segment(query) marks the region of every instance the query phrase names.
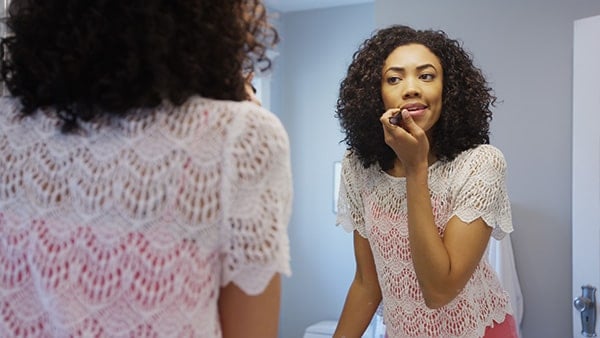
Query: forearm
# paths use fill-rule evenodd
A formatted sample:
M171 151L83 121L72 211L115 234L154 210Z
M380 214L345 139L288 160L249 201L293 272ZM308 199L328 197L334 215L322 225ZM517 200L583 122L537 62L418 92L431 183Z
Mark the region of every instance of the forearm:
M435 223L428 184L427 169L407 174L407 196L408 218L409 238L412 258L415 270L427 305L431 307L437 307L450 300L456 295L451 278L451 264L450 257Z
M271 280L263 292L257 295L248 295L238 287L232 283L221 289L218 301L220 320L223 337L232 338L264 338L277 336L280 304L281 284L281 277L277 273Z
M378 285L377 287L362 285L359 280L355 279L351 285L344 305L342 313L335 332L333 338L345 338L360 337L364 332L368 326L375 312L381 301L381 292Z

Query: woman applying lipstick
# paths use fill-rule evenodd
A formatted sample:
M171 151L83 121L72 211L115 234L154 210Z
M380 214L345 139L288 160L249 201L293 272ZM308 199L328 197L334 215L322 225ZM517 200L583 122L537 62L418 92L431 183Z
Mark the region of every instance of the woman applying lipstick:
M381 302L388 337L518 337L508 296L485 257L489 237L501 238L513 230L510 208L505 182L506 163L501 151L489 144L489 128L495 97L481 72L459 42L440 31L417 30L404 26L392 26L377 32L363 43L356 54L341 85L336 114L344 131L348 150L343 160L337 223L354 233L356 271L334 337L359 337L368 325L376 309Z

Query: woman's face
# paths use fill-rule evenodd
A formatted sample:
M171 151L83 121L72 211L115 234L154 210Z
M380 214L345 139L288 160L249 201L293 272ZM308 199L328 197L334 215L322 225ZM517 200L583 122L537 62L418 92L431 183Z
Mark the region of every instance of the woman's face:
M386 59L382 71L383 73L381 87L383 102L386 110L394 108L407 109L419 127L427 132L439 119L442 108L443 69L437 56L426 47L420 44L408 44L396 48Z

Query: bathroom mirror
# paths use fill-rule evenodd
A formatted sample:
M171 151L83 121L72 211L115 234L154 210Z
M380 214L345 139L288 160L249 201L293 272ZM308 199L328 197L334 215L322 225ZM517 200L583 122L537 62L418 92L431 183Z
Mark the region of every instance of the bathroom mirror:
M337 320L350 282L354 274L352 235L335 225L336 176L333 162L341 161L345 148L334 112L340 82L355 50L376 28L401 23L420 28L439 28L464 41L485 73L499 98L491 125L491 143L503 150L507 163L507 182L513 209L513 221L516 230L511 236L524 302L522 329L523 337L573 337L571 262L571 183L573 21L600 14L600 2L580 1L568 2L537 0L515 3L458 0L451 2L399 2L395 0L377 0L351 5L282 13L278 18L283 42L278 48L280 54L275 64L271 95L273 111L280 116L290 135L295 193L290 231L293 277L284 280L280 337L301 337L306 328L323 320Z

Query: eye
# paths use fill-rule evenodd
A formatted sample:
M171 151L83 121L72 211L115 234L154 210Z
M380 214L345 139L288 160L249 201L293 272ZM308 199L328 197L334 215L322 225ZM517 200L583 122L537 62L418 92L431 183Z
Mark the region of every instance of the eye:
M386 80L387 83L392 85L395 84L399 83L401 80L401 78L397 76L388 76Z
M427 82L432 81L436 78L435 74L427 73L423 73L425 74L421 74L420 77L421 79L427 81Z

